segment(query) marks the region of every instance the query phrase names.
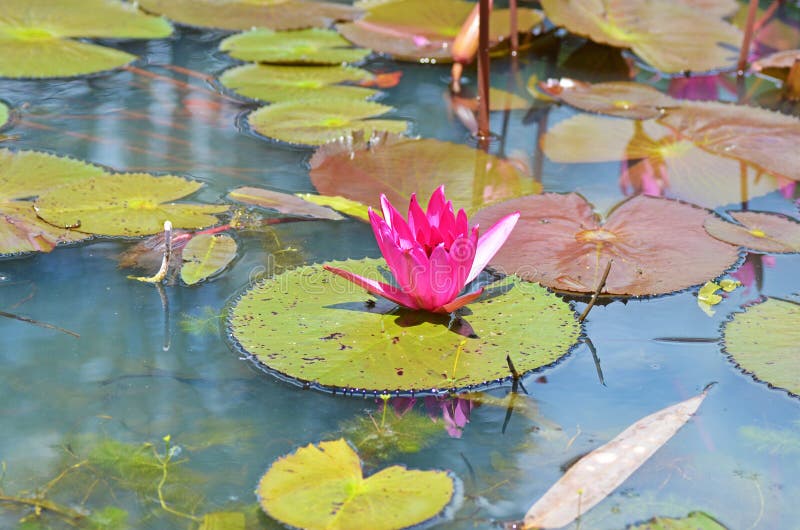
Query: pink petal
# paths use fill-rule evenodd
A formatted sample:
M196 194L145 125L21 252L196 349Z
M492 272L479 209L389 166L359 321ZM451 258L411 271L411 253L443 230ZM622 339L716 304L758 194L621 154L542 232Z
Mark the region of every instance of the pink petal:
M409 209L408 223L418 242L424 242L429 239L430 227L427 217L417 201L416 194L412 194L410 201Z
M387 224L395 233L395 239L401 247L408 248L413 245L416 240L410 229L408 224L401 214L391 204L383 193L381 196L381 204L384 215L384 219Z
M483 292L483 287L477 291L465 294L456 298L450 302L444 305L435 312L443 313L451 313L475 300L481 296Z
M475 279L505 242L520 217L520 212L515 212L504 217L496 223L485 233L479 239L477 245L476 254L469 274L466 281L468 283Z
M402 306L412 309L419 309L413 299L405 293L394 287L378 281L370 279L339 268L323 265L324 269L329 271L342 277L365 289L371 293L385 298Z
M420 307L434 311L453 300L462 289L464 284L458 284L454 273L456 272L449 254L442 244L433 249L429 261L428 267L420 276L420 281L416 288Z
M444 192L444 186L442 185L437 188L433 193L429 201L426 214L431 225L434 226L438 226L440 218L446 209L446 198Z
M473 229L473 233L471 237L460 236L455 239L450 247L449 252L450 259L454 270L453 274L455 283L460 284L459 292L467 282L467 278L470 272L475 256L478 238L477 229Z

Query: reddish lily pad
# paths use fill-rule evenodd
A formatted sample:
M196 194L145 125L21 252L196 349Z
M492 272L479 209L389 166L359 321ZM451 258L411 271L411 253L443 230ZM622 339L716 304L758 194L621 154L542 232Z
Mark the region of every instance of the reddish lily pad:
M557 162L576 163L630 161L631 167L626 170L627 162L621 171L620 186L626 193L643 192L652 195L667 195L711 208L744 201L778 190L781 185L777 178L750 167L743 168L738 160L708 152L689 140L683 139L668 128L653 120L634 121L581 114L558 123L547 132L542 142L543 150L548 157Z
M255 131L267 137L293 144L308 145L321 145L331 141L349 137L356 133L370 137L374 132L383 131L402 133L407 129L408 123L400 120L370 119L390 111L391 107L377 103L346 98L326 98L324 99L307 99L273 104L259 109L248 115L248 122Z
M137 0L145 10L161 14L181 24L198 27L207 27L238 31L254 28L265 28L277 30L301 29L311 27L328 28L333 21L353 20L360 14L359 10L344 4L319 1L285 0Z
M761 108L712 102L684 102L679 108L671 109L660 121L703 149L711 153L751 163L769 173L783 176L795 180L800 180L800 132L800 119Z
M723 220L715 216L709 216L705 222L705 227L708 233L715 238L730 244L765 253L795 253L800 252L800 223L793 219L778 214L762 212L742 211L728 212L731 217L740 224L734 224Z
M710 237L703 228L703 223L709 211L692 205L653 197L637 196L615 207L605 222L598 221L591 205L579 195L572 193L565 195L549 193L543 195L522 197L488 207L475 215L475 221L487 227L506 214L519 210L522 215L510 237L491 262L503 271L558 290L584 293L593 292L597 287L609 261L614 260L602 293L635 296L662 294L684 289L720 275L738 260L738 249Z
M652 87L640 83L624 82L588 83L571 79L552 79L539 83L539 88L548 95L579 109L626 118L647 119L659 117L663 113L663 109L680 105L678 101Z
M228 37L220 43L220 49L241 60L268 63L297 64L337 64L360 61L370 54L370 49L353 47L335 31L325 29L313 28L312 29L278 32L266 29L258 29Z
M741 31L712 13L706 13L683 3L666 0L617 0L613 2L599 2L591 0L542 0L542 6L553 24L564 27L574 33L587 37L596 42L624 48L629 48L647 63L664 72L673 73L688 71L706 71L729 67L735 64L742 39Z
M395 0L371 5L366 16L352 23L340 24L337 28L344 37L360 46L372 49L377 52L389 54L399 60L441 62L452 62L451 51L453 40L475 4L458 0ZM510 33L508 9L493 10L490 20L490 45L494 46L507 38ZM543 21L542 12L521 7L518 11L518 29L525 33Z
M335 142L319 148L310 161L312 183L322 195L340 196L379 208L378 199L383 192L395 204L407 203L412 192L428 198L439 185L445 185L448 196L456 208L463 208L470 212L490 203L541 191L541 185L511 162L467 146L433 139L413 139L389 135L367 142L362 140L351 143Z

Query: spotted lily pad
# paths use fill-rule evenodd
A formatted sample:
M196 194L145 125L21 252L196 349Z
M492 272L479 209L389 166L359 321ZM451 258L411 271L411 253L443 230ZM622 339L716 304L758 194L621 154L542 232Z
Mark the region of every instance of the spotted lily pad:
M278 376L322 390L407 393L443 389L462 389L493 384L510 377L506 356L510 356L519 372L524 373L550 364L567 354L581 332L571 307L542 287L510 277L492 286L458 318L452 321L449 316L404 310L383 299L377 300L348 281L315 265L295 269L249 288L235 300L228 314L228 329L238 349L247 353L264 368ZM380 280L382 260L367 259L329 264ZM508 332L514 329L526 329L524 336Z
M319 145L341 138L347 138L359 131L368 137L375 132L382 131L401 133L407 129L408 123L400 120L370 119L390 111L392 107L372 102L356 100L348 98L325 98L277 103L259 109L248 115L248 122L255 131L270 138L293 144L310 145Z
M574 33L587 37L596 42L622 48L629 48L643 60L663 72L676 73L687 71L706 71L734 66L742 40L742 33L732 25L711 13L706 13L683 3L667 0L619 0L612 2L599 2L591 0L542 0L542 5L548 17L555 25L564 27Z
M800 305L794 302L768 298L766 301L746 307L744 312L735 314L731 320L725 324L723 338L726 352L737 365L756 379L778 388L784 389L795 395L800 395L800 357L797 353L797 346L800 339Z
M662 113L663 109L680 105L678 101L652 87L640 83L622 82L590 83L565 78L563 79L553 79L539 83L539 89L551 97L583 110L627 118L647 119L659 117Z
M359 457L343 438L335 441L320 442L318 446L311 444L275 461L260 481L256 490L261 506L268 515L289 526L311 530L323 530L369 528L373 530L391 530L411 527L436 517L452 502L457 492L453 478L447 472L411 470L401 466L390 466L368 477L364 477Z
M104 169L75 160L33 151L15 151L0 149L0 255L38 251L49 252L59 243L79 241L87 238L87 235L47 224L37 216L30 199L59 186L102 175Z
M133 61L136 57L130 54L110 48L71 39L76 38L160 38L168 36L173 30L164 19L143 14L134 4L108 0L3 0L3 14L0 18L0 77L25 78L62 77L82 75L116 68Z
M703 512L691 512L686 517L678 518L655 517L645 522L627 527L627 530L726 530L726 528L714 518Z
M362 140L351 143L339 142L331 143L318 149L310 161L312 183L322 195L342 196L378 208L377 199L383 192L393 204L405 204L415 191L420 197L429 197L438 185L445 185L448 196L456 208L465 208L469 213L486 204L541 191L541 185L509 160L502 159L462 144L456 144L433 139L412 139L389 135L366 142Z
M253 99L273 102L294 101L311 98L344 98L367 99L379 93L375 90L358 86L344 86L339 83L365 81L374 79L374 75L365 70L347 66L286 66L250 64L229 69L220 76L220 82L237 93Z
M756 251L771 253L795 253L800 252L800 223L793 219L777 214L762 212L739 211L728 212L738 224L731 223L714 216L709 216L705 222L705 227L709 234L722 241Z
M266 63L309 64L337 64L360 61L370 54L370 50L361 48L353 48L350 43L333 30L313 28L304 30L278 32L265 29L258 29L228 37L220 43L220 49L241 60Z
M255 27L277 30L301 29L311 27L327 28L334 21L355 19L361 11L344 4L319 1L289 0L137 0L145 10L161 14L181 24L199 27L207 27L239 31L248 30Z
M198 190L202 185L198 182L174 176L158 177L146 174L118 174L90 178L41 193L35 204L39 216L55 227L74 227L81 232L111 236L134 236L151 235L161 232L165 221L170 220L175 228L198 229L214 224L218 221L213 215L227 210L227 205L210 205L168 202L185 196Z
M352 23L340 24L337 28L348 40L381 53L387 53L400 60L442 62L452 61L451 52L453 40L475 4L458 0L395 0L370 5L366 16ZM508 9L495 9L490 19L490 45L494 46L508 37L510 33ZM543 16L540 11L520 7L518 11L518 27L520 32L527 32L542 22Z
M201 234L194 237L186 244L181 253L183 261L180 273L182 281L188 285L194 285L221 271L235 258L237 250L236 241L230 236L226 234Z
M542 142L543 152L555 162L577 163L619 161L627 161L620 176L620 185L625 192L644 192L651 195L665 195L689 201L710 208L741 202L778 190L781 185L777 178L749 166L744 168L738 160L707 151L702 147L654 120L634 121L582 114L561 121L547 132Z
M668 293L703 283L709 278L718 277L738 260L738 249L710 237L703 228L703 223L709 212L699 207L675 201L644 196L637 196L616 206L604 222L598 221L591 205L579 195L572 193L564 195L549 193L513 199L484 209L474 217L475 222L487 227L507 213L520 211L522 215L510 237L490 263L504 271L558 290L585 293L594 291L599 284L609 261L613 261L603 292L608 294L641 296Z

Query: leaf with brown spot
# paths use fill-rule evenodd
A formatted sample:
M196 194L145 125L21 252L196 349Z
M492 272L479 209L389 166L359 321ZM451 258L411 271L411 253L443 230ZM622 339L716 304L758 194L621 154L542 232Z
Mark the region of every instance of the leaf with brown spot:
M727 213L740 224L731 223L723 220L716 216L709 216L706 220L704 225L707 232L713 237L730 244L761 252L772 253L795 253L800 252L800 222L782 215L764 212L738 211Z
M564 195L550 193L541 195L516 198L481 210L473 219L482 226L490 226L504 215L516 211L521 211L521 217L506 243L490 263L508 273L558 290L584 293L593 292L599 283L609 261L614 260L602 293L635 296L662 294L684 289L720 275L738 260L738 250L711 237L703 229L703 223L709 211L692 205L654 197L638 196L617 205L603 223L597 219L591 205L579 195L572 193Z

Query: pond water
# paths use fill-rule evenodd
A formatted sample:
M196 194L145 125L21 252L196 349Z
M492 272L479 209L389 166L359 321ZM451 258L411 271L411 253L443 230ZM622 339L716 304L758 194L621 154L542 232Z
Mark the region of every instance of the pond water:
M124 509L130 528L163 529L197 526L203 514L218 511L246 511L250 528L273 528L279 525L257 514L254 487L271 462L303 445L344 436L355 443L385 422L380 399L336 396L297 387L266 374L228 347L220 317L231 297L260 277L288 251L297 263L380 256L367 223L351 220L276 224L273 235L240 234L238 259L222 275L196 286L166 285L162 288L128 279L116 259L132 243L122 240L101 240L0 262L0 309L80 333L80 338L6 318L0 320L0 451L3 496L39 494L46 499L82 513L103 511L114 522ZM729 528L797 528L800 517L800 401L743 373L722 353L721 326L741 306L763 295L798 300L800 255L788 254L760 261L762 278L727 295L710 318L698 308L696 288L665 296L600 304L592 309L583 329L594 348L581 341L560 363L526 377L513 414L488 400L472 408L467 425L451 429L419 400L413 412L426 421L405 427L418 450L407 452L377 451L367 462L368 473L391 463L451 470L463 483L464 499L438 528L486 528L498 521L521 519L530 505L559 478L570 461L609 440L637 419L698 393L710 382L717 382L695 418L614 493L569 528L617 529L656 515L681 516L698 509L710 513ZM239 101L186 71L215 75L236 62L216 50L222 33L178 29L173 39L116 45L145 58L130 69L83 79L48 81L0 81L0 97L19 111L4 147L50 151L126 171L179 174L206 182L196 199L215 203L236 186L253 185L286 192L313 192L307 163L313 151L263 140L247 130L241 116L256 105ZM578 113L565 106L552 108L543 120L522 111L492 113L491 130L506 134L490 148L520 155L535 169L545 191L578 191L602 213L626 197L618 186L620 163L556 164L537 151L538 131ZM402 71L402 81L380 100L396 108L392 116L407 119L414 135L474 145L464 127L447 112L448 67L369 60L372 71ZM14 502L0 503L0 528L69 528L58 514L37 518ZM147 443L164 455L167 434L175 457L164 490L177 515L162 508L156 486L162 473ZM777 192L746 200L746 208L798 216L795 204ZM554 75L545 55L526 53L519 58L518 80ZM493 84L505 88L510 60L493 61ZM512 389L510 384L488 391L488 397L505 398ZM585 308L585 301L572 301L577 314ZM743 207L734 202L719 210Z

